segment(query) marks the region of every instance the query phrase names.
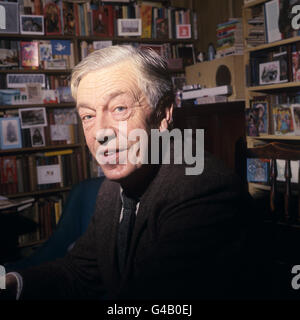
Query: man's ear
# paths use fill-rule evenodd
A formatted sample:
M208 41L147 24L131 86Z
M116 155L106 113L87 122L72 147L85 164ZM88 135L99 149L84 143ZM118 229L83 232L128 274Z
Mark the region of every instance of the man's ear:
M173 107L173 103L171 106L165 109L165 115L160 124L160 125L159 129L161 132L167 130L172 121Z

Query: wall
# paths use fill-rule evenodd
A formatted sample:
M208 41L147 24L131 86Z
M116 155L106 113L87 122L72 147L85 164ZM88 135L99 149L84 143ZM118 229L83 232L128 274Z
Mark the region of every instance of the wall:
M193 3L193 8L197 11L198 15L198 35L199 41L197 45L198 50L205 52L207 52L207 47L211 41L216 47L216 25L219 23L225 22L231 17L242 17L242 10L243 0L194 0Z

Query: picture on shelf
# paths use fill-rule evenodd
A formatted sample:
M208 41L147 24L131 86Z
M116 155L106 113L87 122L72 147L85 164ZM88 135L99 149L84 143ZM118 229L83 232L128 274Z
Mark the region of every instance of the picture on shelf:
M273 112L274 133L276 135L294 135L294 129L292 113L291 108L289 105L276 105L278 106L273 106L272 112Z
M51 165L37 166L37 184L41 185L42 184L48 184L59 183L62 181L60 165L53 164L55 165Z
M157 18L156 21L156 35L157 39L168 39L169 37L169 32L168 19L166 18Z
M292 111L294 127L295 135L300 135L300 104L295 104L293 105L292 106Z
M268 134L268 102L266 101L252 101L251 103L251 107L255 113L256 110L257 112L256 111L257 118L257 127L259 135L264 134Z
M2 14L0 18L0 33L11 33L18 34L19 32L19 4L18 2L14 2L0 1L0 5L2 8L1 13L2 11Z
M45 140L44 127L32 127L31 129L30 127L30 131L31 143L32 147L36 147L45 146Z
M0 118L1 138L1 149L5 149L22 148L22 142L20 125L20 121L18 117L10 117L6 118Z
M35 15L20 15L20 30L21 34L28 34L43 35L44 33L44 18L43 16Z
M47 121L46 112L45 108L28 108L24 109L19 109L19 115L21 122L21 128L24 129L34 127L42 127L47 126Z
M142 31L141 24L141 19L117 19L118 27L118 36L141 36Z
M275 61L264 63L259 64L259 84L262 85L277 83L281 82L280 81L280 63L277 59L277 61Z
M29 83L25 85L27 86L26 87L27 103L37 104L41 104L43 101L43 95L42 88L41 84L37 83Z
M39 50L38 41L20 41L21 59L21 66L24 67L28 67L37 68L39 65Z
M62 33L61 26L61 22L60 9L54 2L50 2L45 5L44 9L45 27L45 33L48 35L59 35Z
M40 43L39 45L40 61L48 61L52 60L52 47L50 43Z
M157 44L139 44L139 48L143 50L151 49L161 56L163 57L164 54L163 45Z
M191 25L189 24L177 24L176 27L176 38L179 39L190 39L191 37Z

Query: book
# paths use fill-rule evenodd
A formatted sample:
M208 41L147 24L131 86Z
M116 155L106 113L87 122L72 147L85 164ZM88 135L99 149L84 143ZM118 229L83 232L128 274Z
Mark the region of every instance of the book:
M269 162L268 160L258 159L247 159L247 181L250 182L255 182L266 183L268 182L269 172Z
M93 24L92 22L93 28L92 27L93 32L93 35L104 37L112 37L114 34L114 16L113 9L112 5L104 5L99 7L97 10L92 10L92 18Z
M249 108L245 110L246 129L246 132L247 136L259 136L258 125L258 111L257 109Z
M251 106L254 112L256 113L257 117L257 127L259 135L266 134L268 134L268 103L269 102L261 100L263 101L253 101L251 102Z
M61 24L61 20L60 9L58 5L57 6L55 2L50 2L44 5L44 11L45 29L45 33L48 35L58 35L62 34Z
M276 135L293 135L295 134L294 129L292 113L291 106L289 105L285 105L281 104L283 105L277 105L273 106L272 112L273 112L274 133Z
M142 33L141 38L152 38L152 6L143 4L142 3L140 11L140 15L142 22Z
M66 35L75 35L76 33L76 22L74 8L74 4L70 2L67 2L63 1L62 4L63 25L63 34Z
M28 42L22 41L20 42L21 58L21 66L24 67L30 67L35 68L39 67L39 50L38 41L34 41Z
M265 10L264 8L265 18L266 38L267 43L278 41L282 39L282 34L279 29L279 23L278 25L279 20L280 6L280 0L273 0L265 3Z

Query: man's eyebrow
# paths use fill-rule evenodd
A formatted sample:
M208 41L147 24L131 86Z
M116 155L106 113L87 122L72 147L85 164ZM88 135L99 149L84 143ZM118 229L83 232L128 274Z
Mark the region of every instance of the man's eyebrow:
M120 90L116 90L118 91L114 91L110 93L106 94L103 96L103 100L107 102L108 101L120 95L122 95L126 93L127 92ZM80 103L76 105L77 109L82 108L94 109L86 103Z

